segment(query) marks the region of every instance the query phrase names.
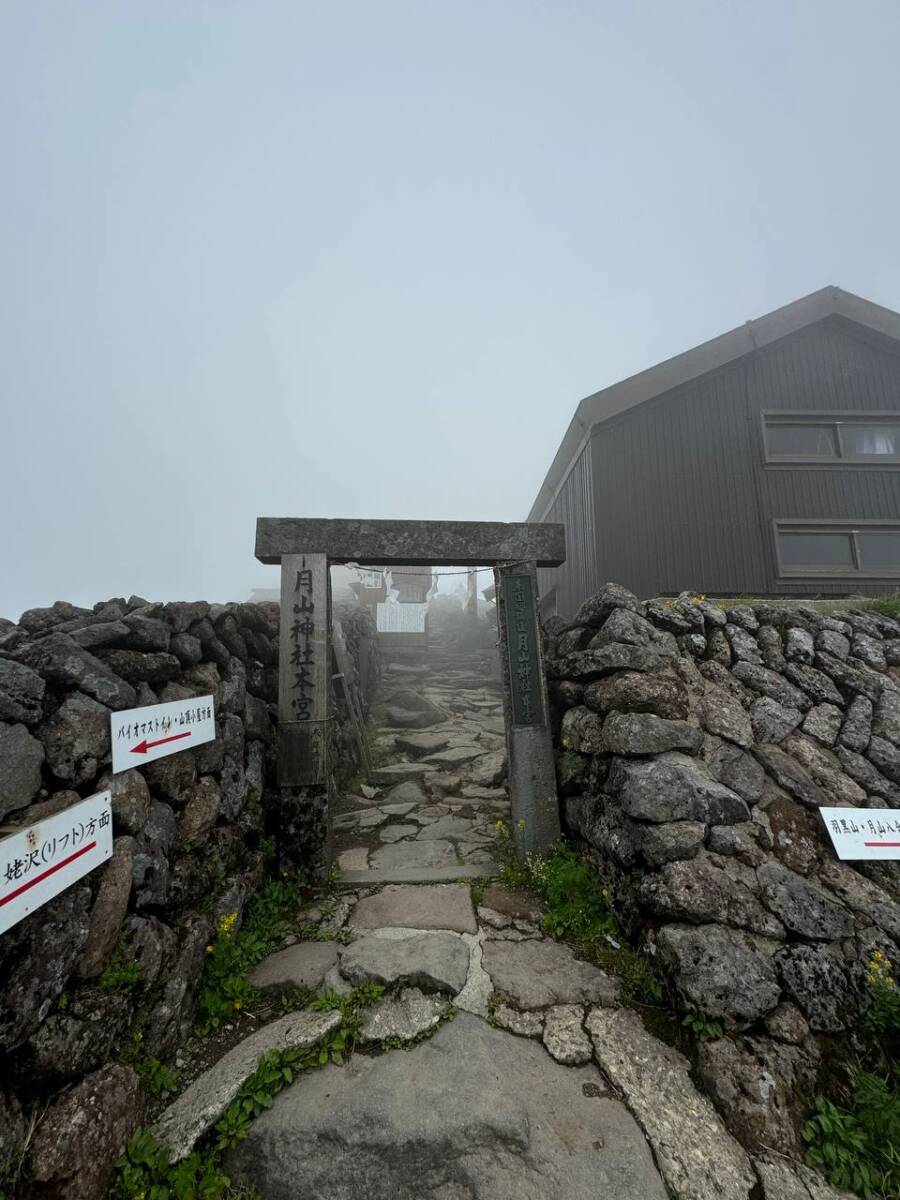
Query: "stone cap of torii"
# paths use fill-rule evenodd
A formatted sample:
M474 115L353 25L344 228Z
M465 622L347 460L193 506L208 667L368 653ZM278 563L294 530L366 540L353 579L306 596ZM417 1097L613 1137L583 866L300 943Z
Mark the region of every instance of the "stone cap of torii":
M564 525L555 523L519 523L459 521L382 520L259 517L257 521L255 555L262 563L278 564L285 554L326 554L330 562L385 566L398 565L498 566L533 562L540 567L554 567L564 562L566 554Z

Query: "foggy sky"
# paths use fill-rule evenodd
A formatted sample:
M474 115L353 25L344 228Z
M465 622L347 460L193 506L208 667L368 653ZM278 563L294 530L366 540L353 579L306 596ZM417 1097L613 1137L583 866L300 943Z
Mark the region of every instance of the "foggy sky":
M256 515L524 520L579 398L828 283L900 308L899 7L895 0L719 1L395 0L330 3L170 0L6 0L0 7L0 382L0 615L63 598L79 603L135 592L153 599L245 599L252 587L275 586L277 572L252 558Z

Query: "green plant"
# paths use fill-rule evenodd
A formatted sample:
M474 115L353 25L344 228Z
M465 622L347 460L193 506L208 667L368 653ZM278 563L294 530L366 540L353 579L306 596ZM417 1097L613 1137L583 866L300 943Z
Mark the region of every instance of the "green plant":
M723 1036L724 1030L721 1023L712 1019L701 1013L692 1011L685 1015L681 1024L689 1029L696 1040L701 1041L717 1039Z
M876 612L883 616L900 619L900 591L891 596L868 598L861 604L865 610Z
M201 989L197 1020L201 1033L209 1032L256 1000L256 993L247 980L248 972L265 957L280 947L293 928L292 921L300 905L299 887L277 880L268 882L247 907L243 924L238 930L236 913L228 914L220 919L215 940L206 947L207 956Z
M615 948L607 961L621 978L626 998L633 1003L656 1006L663 1002L665 995L664 984L652 959L645 953L623 944Z
M135 1071L141 1076L150 1092L155 1096L162 1096L175 1090L178 1082L178 1073L164 1064L154 1057L149 1055L135 1063Z
M123 935L119 934L109 958L99 979L98 985L102 991L126 991L131 989L139 982L141 971L140 964L127 956L127 946Z
M175 1165L171 1163L168 1149L160 1144L148 1131L143 1130L132 1136L119 1160L110 1193L112 1200L221 1200L229 1187L230 1180L219 1168L217 1155L211 1150L202 1155L196 1151Z

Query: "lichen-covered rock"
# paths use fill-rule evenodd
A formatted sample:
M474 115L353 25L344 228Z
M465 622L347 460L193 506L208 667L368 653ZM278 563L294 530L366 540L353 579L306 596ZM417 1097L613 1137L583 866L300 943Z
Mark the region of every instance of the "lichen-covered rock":
M707 823L731 823L749 820L749 811L744 800L734 792L715 781L698 762L677 753L667 753L647 763L618 760L611 770L608 785L611 791L617 792L625 813L635 819L660 823L685 820Z
M834 746L842 727L844 717L841 709L832 704L819 704L807 714L802 727L804 732L829 748Z
M747 631L729 621L725 626L724 631L731 647L733 657L735 661L742 661L762 666L762 659L756 639Z
M803 1045L808 1037L810 1032L809 1024L795 1004L785 1000L773 1010L766 1019L765 1023L768 1033L777 1040L796 1045Z
M119 710L135 706L136 695L133 687L122 679L101 660L79 646L66 634L55 632L40 640L28 643L16 654L16 658L40 674L46 682L57 688L80 691L114 710Z
M46 685L39 674L24 664L0 657L0 720L14 723L35 724L42 717L42 704Z
M641 607L640 602L636 596L625 588L615 584L607 583L600 590L581 605L572 621L572 625L597 627L601 626L608 616L617 609L623 609L638 613Z
M732 673L734 677L751 689L778 702L786 708L798 709L805 713L812 705L806 694L787 680L780 674L763 667L744 662L737 662L733 668Z
M818 814L808 810L779 789L774 789L765 811L772 834L774 855L790 869L804 875L810 874L819 864L825 845L825 834Z
M664 719L679 720L688 717L689 707L687 690L681 680L673 676L644 674L636 672L625 671L588 684L584 689L584 704L593 711L605 714L612 710L624 712L651 713Z
M100 1068L110 1057L114 1043L126 1032L132 1017L132 1005L127 995L88 989L75 991L65 1011L53 1011L17 1055L17 1073L28 1078L30 1085L56 1086Z
M175 815L171 806L152 799L149 815L136 841L133 859L133 878L137 909L161 908L167 903L169 892L169 854L177 833L177 825Z
M135 845L134 839L128 836L122 836L115 839L112 857L103 869L97 893L90 913L89 932L77 964L77 973L82 979L93 979L100 975L112 950L126 914L133 881L133 861Z
M675 987L685 1007L704 1013L708 1017L721 1020L727 1029L740 1030L748 1028L774 1008L780 997L780 989L772 958L759 950L747 934L718 925L685 926L668 924L656 934L660 957L669 970Z
M5 1179L11 1176L19 1159L26 1135L26 1124L22 1107L16 1096L0 1087L0 1178Z
M718 923L745 929L776 939L784 938L784 930L780 922L764 910L751 887L738 878L734 878L713 863L708 855L701 855L688 861L672 861L657 872L645 875L639 887L639 901L645 910L667 920L684 920L696 924Z
M698 714L701 725L710 733L728 740L745 749L750 747L754 740L754 730L746 711L734 697L722 689L715 688L708 691L699 702Z
M570 709L564 714L559 737L564 747L583 754L596 754L602 751L602 719L588 708L582 705Z
M547 1009L544 1017L543 1042L549 1054L557 1061L565 1065L574 1066L590 1062L592 1055L592 1044L583 1026L584 1010L579 1005L557 1005Z
M190 1032L196 1010L198 994L206 957L206 947L212 935L212 928L206 917L194 916L185 921L177 960L167 978L160 999L141 1016L146 1052L162 1059L186 1039Z
M836 630L822 628L817 635L815 641L816 649L844 661L849 657L851 644L849 639Z
M597 648L571 653L550 661L547 668L548 676L553 679L567 679L577 682L586 683L620 671L660 672L671 660L654 649L622 643L610 643Z
M110 709L82 693L75 693L64 702L53 716L38 729L37 733L45 748L47 764L57 779L77 786L95 778L100 765L110 753Z
M873 733L867 749L867 755L878 771L896 785L900 785L900 747L878 736Z
M693 858L703 846L707 826L701 822L683 821L675 821L664 824L648 824L640 829L640 847L646 862L651 866L660 866L666 863ZM715 827L719 829L730 827Z
M841 707L845 704L842 694L834 685L828 675L816 668L798 663L790 663L783 669L786 677L806 694L815 704L828 703Z
M629 713L611 712L604 720L600 744L605 752L621 755L643 756L677 750L696 753L700 750L703 740L700 730L684 721L670 721L650 713Z
M813 637L807 630L798 628L790 628L785 632L784 645L784 654L787 659L805 664L811 665L814 659L815 645Z
M698 1051L698 1072L729 1129L752 1154L768 1150L798 1158L801 1149L791 1117L814 1087L819 1056L813 1046L800 1048L757 1036L740 1042L728 1037L700 1043Z
M46 1017L65 987L88 934L89 888L82 883L68 889L4 933L0 939L0 979L4 980L0 994L0 1050L10 1052L32 1034Z
M799 709L787 707L768 697L761 697L752 704L750 714L755 739L760 742L770 744L777 744L790 734L803 720L803 715Z
M589 648L595 648L611 643L624 643L656 649L665 654L673 655L678 651L675 639L671 633L657 629L652 623L638 613L620 608L613 611L604 622L600 630L589 644Z
M795 944L781 949L775 957L779 976L787 992L796 1001L814 1031L825 1033L838 1033L856 1020L857 996L849 973L840 950L834 946Z
M150 763L142 769L152 794L179 807L185 805L191 797L197 777L196 761L193 752L189 750Z
M768 773L778 784L802 803L816 808L828 803L828 797L811 776L797 761L776 746L765 745L754 746L753 753Z
M199 841L215 825L220 809L221 799L219 786L212 776L204 776L195 785L190 799L178 820L179 832L182 841L190 843Z
M820 887L778 863L771 862L761 865L757 870L763 904L781 920L789 931L809 939L830 941L848 936L853 932L854 924L851 914Z
M141 832L147 821L150 813L151 797L146 781L139 770L133 769L114 774L106 774L98 781L97 791L109 790L111 794L111 804L115 831L135 835Z
M122 931L124 936L127 956L138 964L140 971L137 987L143 992L148 992L159 981L167 978L175 962L178 950L178 940L174 930L155 917L131 915L124 922Z
M40 790L41 783L41 768L45 754L43 746L28 730L24 724L11 725L0 725L0 820L14 810L28 806Z
M863 696L856 696L848 707L838 740L841 745L854 752L860 753L865 751L871 737L872 731L873 706L872 701Z
M750 805L758 800L762 794L765 781L765 772L762 766L749 754L732 745L722 744L707 754L707 765L711 775L717 781L740 796Z
M41 1189L40 1194L48 1200L95 1200L104 1194L115 1163L131 1135L141 1126L144 1116L144 1092L139 1076L129 1067L115 1063L101 1068L51 1105L37 1128L28 1159L31 1178Z

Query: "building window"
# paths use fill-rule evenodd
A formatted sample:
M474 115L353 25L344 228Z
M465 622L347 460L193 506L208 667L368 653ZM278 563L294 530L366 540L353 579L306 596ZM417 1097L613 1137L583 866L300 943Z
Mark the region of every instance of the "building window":
M775 523L776 552L780 577L810 576L852 578L900 577L900 524L885 522L854 523L849 521L827 522L793 522L780 520Z
M768 463L851 463L900 464L900 414L874 415L870 414L818 413L807 414L770 412L764 414L766 457Z

